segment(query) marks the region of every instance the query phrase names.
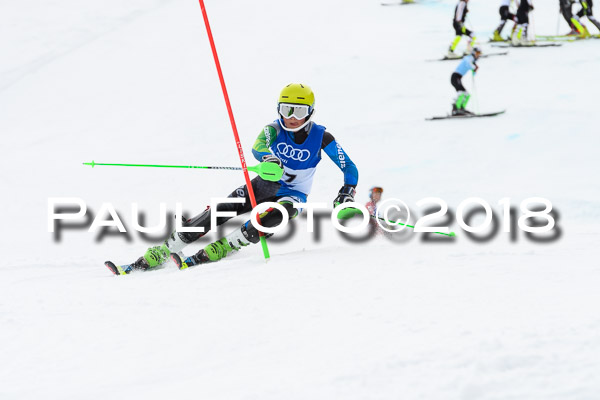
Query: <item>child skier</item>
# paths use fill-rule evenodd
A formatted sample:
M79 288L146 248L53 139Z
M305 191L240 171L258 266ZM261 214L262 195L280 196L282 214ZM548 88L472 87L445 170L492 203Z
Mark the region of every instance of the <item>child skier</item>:
M456 54L454 52L460 41L463 35L470 37L467 49L469 50L471 45L475 42L475 37L473 36L473 32L466 28L465 23L466 17L468 13L468 0L460 0L456 6L454 14L453 25L456 35L455 39L454 39L449 48L448 55L449 58L461 58Z
M586 16L591 23L600 31L600 23L593 15L593 0L579 0L582 8L577 14L580 19ZM587 35L589 36L589 32L582 23L581 25L584 30L584 35L587 31Z
M470 98L470 94L467 92L462 83L462 77L470 71L473 71L474 75L478 69L476 62L481 55L481 49L478 47L474 47L471 54L464 56L462 60L452 75L450 80L452 85L457 91L457 97L453 104L452 113L453 116L469 115L473 115L473 113L465 109L466 106Z
M377 217L377 204L381 199L383 188L375 186L369 190L369 202L366 203L365 206L371 216ZM375 234L379 234L383 232L375 219L371 218L369 222L371 228Z
M532 2L534 0L521 0L517 11L516 18L516 23L517 25L515 31L513 32L512 39L513 44L523 44L528 42L528 34L529 16L529 12L534 9Z
M257 204L265 202L277 202L285 208L290 219L296 217L300 211L292 206L298 203L305 203L310 192L316 167L321 160L322 149L329 157L344 173L344 183L334 201L334 207L341 203L354 201L355 190L358 180L358 172L355 165L332 135L324 127L313 122L315 97L309 86L295 83L285 86L280 94L278 104L278 119L264 127L253 146L252 153L261 162L277 163L284 171L282 179L277 182L266 181L259 177L253 179L252 184ZM133 264L120 266L107 261L106 266L117 275L127 274L134 270L145 270L157 267L166 262L170 255L180 269L193 265L220 260L233 251L259 241L259 231L248 221L225 237L208 245L192 256L185 258L182 252L183 248L196 240L209 231L211 222L211 209L207 208L204 212L185 222L184 227L204 227L204 233L175 232L161 245L152 247ZM233 191L228 198L245 198L245 203L224 203L217 206L217 211L233 211L239 214L248 213L252 208L246 184ZM266 227L278 226L285 216L275 208L270 208L260 215L260 223ZM220 217L216 219L217 226L225 222L231 217Z
M501 4L499 10L501 21L499 25L495 31L494 30L492 41L504 41L501 35L505 25L508 20L515 21L516 16L510 12L510 6L513 0L501 0Z
M586 27L581 22L578 15L573 15L572 10L572 5L575 0L559 0L560 7L561 13L571 29L571 31L567 34L572 36L589 37L590 34ZM591 8L589 1L585 4Z
M366 207L369 212L370 215L376 215L376 213L377 203L380 201L383 190L381 187L372 187L369 192L369 197L370 201L366 203L365 207Z

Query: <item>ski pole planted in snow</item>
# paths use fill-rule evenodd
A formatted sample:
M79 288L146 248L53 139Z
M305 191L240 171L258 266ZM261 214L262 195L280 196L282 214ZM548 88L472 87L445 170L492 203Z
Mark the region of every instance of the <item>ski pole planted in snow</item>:
M477 115L478 114L480 113L479 106L479 101L476 87L475 80L475 74L476 76L475 70L473 70L472 75L472 82L473 92L475 100L474 99L476 111Z
M242 167L216 166L196 166L174 165L150 164L135 164L113 163L98 163L93 161L90 163L83 163L83 165L90 165L92 168L97 165L106 166L145 167L168 168L181 168L204 169L227 170L242 170ZM266 162L267 163L262 163L255 166L246 167L247 170L257 173L262 179L270 181L279 181L283 174L283 170L277 164Z

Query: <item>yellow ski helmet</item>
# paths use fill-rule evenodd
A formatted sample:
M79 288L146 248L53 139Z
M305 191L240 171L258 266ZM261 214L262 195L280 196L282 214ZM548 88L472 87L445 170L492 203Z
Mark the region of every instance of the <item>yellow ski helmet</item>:
M284 87L280 93L277 107L280 118L279 119L280 124L286 131L296 132L308 125L313 115L314 111L315 96L311 88L306 85L298 83L291 83ZM288 128L285 124L281 117L289 118L292 116L298 119L305 118L305 122L300 126L294 129ZM294 107L294 105L298 105L298 107Z
M298 83L291 83L283 88L280 94L278 103L300 104L304 105L308 105L310 107L314 107L315 99L314 93L310 87L306 85Z

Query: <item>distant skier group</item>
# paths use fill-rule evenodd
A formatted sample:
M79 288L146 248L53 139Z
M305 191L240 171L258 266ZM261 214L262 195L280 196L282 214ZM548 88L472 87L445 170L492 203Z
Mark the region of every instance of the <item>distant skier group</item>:
M494 32L491 41L496 41L501 42L509 40L516 44L526 42L528 41L529 14L534 8L531 0L524 0L519 2L519 0L501 0L499 11L501 19L500 24ZM503 38L501 34L508 20L510 20L514 22L513 30L509 38ZM511 13L510 7L513 2L517 4L517 10L515 14Z
M528 14L533 8L532 0L521 1L517 0L502 0L499 12L501 17L501 21L498 27L494 32L492 41L507 41L501 34L507 21L510 20L515 22L512 34L510 38L514 41L518 42L528 39L526 34L529 21ZM593 15L593 0L559 0L559 11L571 29L567 36L586 38L591 36L591 34L586 26L582 21L582 17L586 17L600 32L600 23ZM510 11L510 7L513 2L517 5L517 13L513 15ZM573 12L573 6L576 2L580 5L580 9L575 15Z
M452 117L479 116L465 109L470 97L462 82L462 78L471 70L474 76L478 68L477 61L482 55L481 49L476 43L476 38L474 32L466 27L469 0L459 0L454 10L454 14L452 23L455 35L443 60L463 59L451 75L450 81L457 93L452 105ZM529 31L530 21L529 13L534 9L533 0L501 0L499 9L500 23L494 31L490 42L507 42L507 46L522 47L530 47L537 46L535 38L531 39ZM592 0L559 0L560 12L571 29L567 35L544 38L562 38L585 39L593 36L600 37L600 35L592 35L581 19L585 16L600 32L600 23L593 15L593 5ZM468 39L466 50L463 54L458 54L456 50L463 36ZM514 21L511 34L506 37L501 36L508 21ZM573 6L576 2L580 5L580 10L574 15ZM434 117L433 119L441 119L445 117ZM513 4L517 7L512 10Z

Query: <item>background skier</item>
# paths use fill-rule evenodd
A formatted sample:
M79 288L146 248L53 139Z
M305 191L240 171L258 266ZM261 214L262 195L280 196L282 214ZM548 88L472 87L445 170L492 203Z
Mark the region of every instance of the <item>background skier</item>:
M522 0L519 5L516 16L516 22L517 26L512 36L512 42L516 44L520 43L524 43L528 42L529 12L534 9L532 2L532 0Z
M454 39L449 48L448 57L460 58L454 53L463 35L469 37L469 41L467 49L469 50L472 43L474 43L475 39L472 31L466 28L465 23L468 12L468 0L460 0L457 5L455 9L453 22L453 26L456 35Z
M474 47L471 54L464 56L460 63L451 76L451 83L457 92L457 97L453 104L452 115L472 115L473 113L465 109L466 106L470 98L470 95L462 84L462 77L470 71L474 73L478 70L478 66L476 62L481 55L481 49L478 47Z
M591 23L600 31L600 22L593 15L593 0L579 0L582 8L577 14L580 19L586 16ZM585 26L581 24L584 29L584 35L586 32L589 36L589 32Z
M561 13L571 29L568 35L585 37L590 36L589 32L585 26L579 21L579 16L572 13L572 6L575 0L559 0L560 9ZM589 7L591 11L591 6L589 6L589 3L586 3Z
M377 204L380 200L383 192L383 188L375 186L369 190L369 201L365 205L366 209L368 210L369 214L376 217L377 215ZM382 231L377 223L376 219L372 218L369 220L369 224L371 227L373 233L378 234Z
M500 17L501 17L501 21L496 30L494 31L492 41L504 41L501 34L508 20L515 21L516 15L510 12L510 6L513 0L501 0L501 5L499 9Z
M376 215L376 212L377 204L380 200L382 195L383 190L381 187L373 186L369 191L369 202L367 202L365 206L371 215Z

